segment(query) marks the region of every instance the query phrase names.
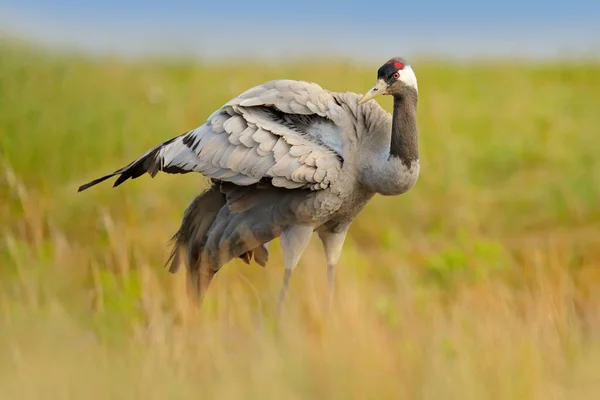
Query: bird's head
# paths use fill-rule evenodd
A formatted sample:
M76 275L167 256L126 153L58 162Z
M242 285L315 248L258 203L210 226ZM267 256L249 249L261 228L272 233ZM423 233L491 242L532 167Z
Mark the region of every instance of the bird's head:
M378 69L377 76L377 83L359 100L359 104L364 103L380 95L389 95L400 96L409 91L418 92L417 80L414 72L403 57L394 57L388 61Z

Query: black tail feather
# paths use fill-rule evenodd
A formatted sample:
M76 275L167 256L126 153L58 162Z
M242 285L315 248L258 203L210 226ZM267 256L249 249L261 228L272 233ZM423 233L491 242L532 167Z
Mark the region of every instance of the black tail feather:
M154 177L159 170L156 170L151 172L147 169L150 165L148 158L151 157L153 158L153 154L148 154L127 166L112 173L96 179L79 187L78 192L85 190L114 176L120 175L113 185L115 188L130 178L134 179L142 175L146 172L149 172Z
M80 192L87 189L112 177L117 173L112 173L96 179L90 182L80 186L77 191Z
M117 187L130 178L135 179L147 172L153 177L161 170L162 170L168 173L179 173L190 172L173 167L161 168L160 163L156 156L162 147L169 144L179 137L175 137L155 147L138 159L126 166L112 173L94 180L79 187L78 192L85 190L114 176L120 175L113 185L113 187Z

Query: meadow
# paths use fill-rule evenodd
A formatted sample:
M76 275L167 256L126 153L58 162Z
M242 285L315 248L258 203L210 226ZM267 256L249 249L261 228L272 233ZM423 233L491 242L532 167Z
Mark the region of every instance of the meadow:
M225 266L214 280L201 312L188 307L184 274L170 275L165 268L170 240L189 201L206 186L205 178L195 174L144 176L114 189L107 183L77 194L77 186L129 163L152 146L201 124L216 108L245 89L271 79L288 78L313 81L330 90L364 93L374 82L381 59L359 65L344 61L311 59L289 64L232 63L150 59L139 61L56 53L4 42L0 46L0 380L3 399L185 399L189 398L250 399L593 399L600 390L600 160L598 156L600 65L592 62L527 63L516 60L457 62L438 60L412 60L419 82L420 179L412 190L399 197L376 196L352 225L339 265L333 315L326 314L326 266L320 245L315 236L294 274L283 319L276 326L273 312L284 269L277 240L266 268L235 261ZM390 98L376 100L391 111Z

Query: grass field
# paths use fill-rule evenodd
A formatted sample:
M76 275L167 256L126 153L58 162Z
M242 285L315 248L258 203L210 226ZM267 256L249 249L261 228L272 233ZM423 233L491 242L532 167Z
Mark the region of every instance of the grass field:
M600 65L580 63L533 65L505 62L460 64L413 61L419 81L421 176L415 188L400 197L376 197L353 224L339 266L334 315L325 314L326 267L319 243L314 239L293 276L287 311L278 330L274 323L273 312L283 270L278 242L266 269L236 261L225 266L212 285L203 310L195 314L186 304L183 274L171 275L162 267L168 256L168 243L188 202L205 186L202 176L159 174L155 179L145 176L113 190L108 183L78 194L77 186L126 164L156 144L199 125L221 104L245 89L273 78L313 80L327 89L363 93L374 83L376 69L385 59L358 66L343 62L309 62L291 65L210 65L183 60L134 62L50 54L4 43L0 47L0 385L3 399L182 399L186 398L253 399L390 399L593 399L600 390L600 160L598 156ZM389 110L392 104L388 98L377 100Z

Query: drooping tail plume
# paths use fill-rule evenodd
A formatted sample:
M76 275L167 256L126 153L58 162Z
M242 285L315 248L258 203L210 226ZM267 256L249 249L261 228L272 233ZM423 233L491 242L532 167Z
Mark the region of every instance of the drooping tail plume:
M213 278L221 266L214 263L206 251L207 237L210 229L222 208L228 207L226 197L219 189L219 183L215 181L212 186L194 199L185 211L179 228L172 238L173 246L167 263L170 273L176 273L184 263L187 271L188 293L201 302ZM268 259L268 249L262 245L256 248L247 251L237 256L249 265L253 257L258 264L264 267ZM215 249L215 251L227 253L228 249Z

